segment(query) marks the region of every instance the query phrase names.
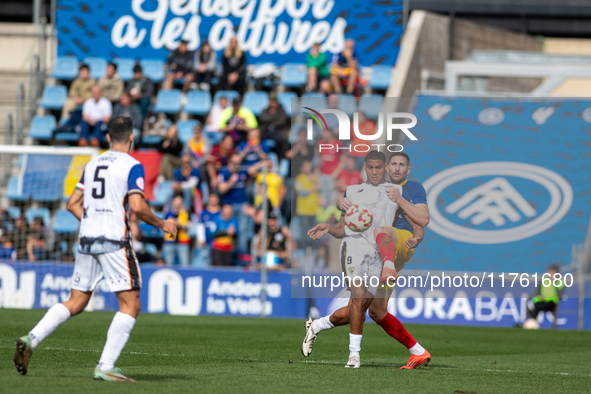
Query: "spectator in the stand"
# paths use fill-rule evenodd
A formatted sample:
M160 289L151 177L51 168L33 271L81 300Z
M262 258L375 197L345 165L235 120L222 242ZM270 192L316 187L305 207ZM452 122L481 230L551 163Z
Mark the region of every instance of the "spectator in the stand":
M320 43L314 43L306 57L306 64L308 73L307 90L309 92L313 92L317 90L321 93L325 94L330 91L329 72L327 65L327 57L325 52L320 52Z
M346 188L351 185L357 185L363 182L363 179L361 173L357 168L357 164L354 157L347 157L345 161L344 169L339 173L336 182L335 188L339 193L341 195L345 192Z
M339 54L334 54L331 66L331 80L333 88L336 93L342 93L343 89L343 85L346 89L346 93L354 95L359 76L359 61L355 51L355 41L352 39L347 39L345 43L345 49Z
M124 89L124 83L117 72L117 65L114 63L108 63L106 71L106 75L99 79L98 84L101 88L104 96L114 104L119 101L122 93Z
M67 99L62 109L62 118L67 118L70 116L70 112L75 110L84 104L84 102L92 96L92 89L96 83L95 79L90 78L90 72L89 68L86 64L82 64L79 68L78 76L72 83L69 90Z
M246 72L246 58L244 52L239 48L238 44L237 37L233 36L230 40L228 45L223 52L223 59L222 63L223 67L223 72L220 83L220 88L223 90L235 90L242 94L245 88Z
M242 168L242 157L238 154L233 154L230 158L227 168L220 171L218 177L218 189L221 197L224 204L231 204L233 208L235 217L237 218L239 224L238 245L237 243L238 251L244 253L248 251L248 238L252 233L252 219L242 210L248 203L247 193L246 189L248 180L256 175L261 165L257 165L246 168Z
M262 229L257 235L256 249L258 254L261 258L261 264L266 264L273 268L282 268L289 264L288 260L291 252L291 237L289 229L286 225L281 226L277 214L273 211L269 211L267 225L268 225L266 250L267 254L266 256L261 256L262 250Z
M180 167L174 170L173 182L172 187L173 191L179 194L182 194L184 199L184 205L190 209L193 207L192 199L193 201L193 195L200 181L200 174L198 169L193 167L192 162L191 154L186 154L181 157L181 162Z
M301 232L300 239L300 246L305 249L307 246L312 244L312 240L307 235L307 231L316 225L316 215L320 205L319 199L320 181L317 175L313 172L313 168L310 161L304 161L301 166L299 175L295 177L294 183L296 195L296 214L300 221Z
M226 109L228 105L228 101L226 96L220 96L218 104L214 104L211 109L206 121L205 131L210 132L218 132L220 127L220 123L222 112Z
M261 131L261 138L264 140L271 139L275 141L276 147L272 150L276 152L279 158L283 158L288 147L288 140L286 136L289 130L289 118L286 112L277 99L277 94L272 92L269 96L269 104L268 108L264 109L258 118Z
M334 181L336 177L340 172L341 168L340 166L341 154L337 149L341 146L340 141L336 139L334 133L327 129L323 133L318 145L332 145L334 148L327 149L323 149L319 154L318 166L320 171L321 194L323 198L322 204L328 207L335 204L336 199L334 197Z
M167 62L169 71L164 84L164 89L169 90L173 88L175 81L180 80L184 78L182 90L186 92L193 81L193 72L192 74L194 52L188 50L188 42L185 40L181 40L178 48L170 52L167 58Z
M8 211L1 207L0 208L0 233L7 233L9 228L12 228L14 220L13 220Z
M240 143L237 148L237 152L242 158L242 163L243 167L247 168L259 162L259 161L267 159L269 148L265 142L261 140L261 134L259 128L255 128L248 131L247 140Z
M267 197L270 204L269 209L274 210L278 212L283 200L286 191L284 186L283 179L279 174L272 172L273 168L273 161L267 160L263 165L267 166L267 173L264 177L262 172L259 172L255 179L255 187L256 191L255 198L255 207L260 208L262 204L262 184L265 179L267 186Z
M217 60L217 55L211 48L209 42L205 41L201 44L201 49L195 53L194 62L194 72L192 88L198 88L205 91L210 91L211 87L211 81L216 72Z
M29 231L29 227L27 222L22 215L15 220L14 225L14 229L12 232L11 242L16 251L17 255L17 259L21 259L26 257L27 253L27 238Z
M232 204L224 204L221 211L221 214L214 219L215 226L215 230L212 235L213 240L212 241L211 262L213 266L229 266L233 265L232 256L234 249L234 240L237 235L239 235L239 227L237 219L234 215Z
M132 235L131 244L139 263L157 262L157 256L155 256L146 251L145 244L142 238L143 236L137 220L130 220L130 230Z
M258 123L255 115L251 110L242 106L242 98L239 96L232 99L232 108L226 108L222 113L219 125L219 131L227 133L233 137L236 142L243 141L246 137L247 132L251 129L258 127Z
M209 140L203 133L201 124L199 123L195 125L193 130L194 134L189 140L186 145L186 149L187 153L191 154L193 161L193 166L197 168L201 167L205 162L211 150L211 144Z
M151 104L151 101L154 94L154 84L150 79L143 75L142 67L138 64L136 64L133 69L134 77L127 84L126 91L130 93L132 98L139 106L143 116L145 116Z
M208 179L207 181L210 186L214 190L218 188L218 172L227 166L230 158L235 153L235 147L233 138L227 135L222 140L219 145L214 145L207 160L207 169Z
M199 244L198 255L198 266L205 267L211 265L211 249L214 235L216 231L216 221L221 213L220 197L214 193L210 194L206 205L200 216L200 222L204 227L205 242Z
M131 95L127 92L123 92L120 97L120 101L115 106L113 110L113 117L122 116L128 117L132 119L133 128L141 130L143 121L143 117L140 109L138 105L132 101Z
M8 234L2 233L0 240L0 259L12 260L16 260L17 253L12 243Z
M90 139L90 146L98 147L100 143L105 137L109 120L111 119L112 113L112 105L110 101L104 97L103 98L101 87L97 85L92 88L92 97L85 102L83 107L82 116L83 121L80 125L81 130L80 135L79 146L87 146Z
M308 142L307 137L307 131L305 128L301 128L298 132L298 137L297 141L293 144L288 156L291 160L291 175L294 179L300 172L301 167L303 162L307 161L311 162L314 157L314 146Z
M27 242L26 247L28 258L32 262L45 259L45 228L43 220L41 217L35 217L32 222L27 237Z
M165 138L162 139L158 145L157 150L163 154L160 162L159 177L158 181L172 180L174 177L174 170L181 166L181 161L180 156L183 149L183 145L178 136L178 127L173 123L168 129Z
M168 266L174 265L176 257L182 267L188 267L190 262L190 244L191 240L188 231L193 222L191 222L188 209L183 204L183 196L177 195L172 199L171 208L165 216L165 220L172 220L178 230L177 237L173 238L167 233L164 238L163 249L164 258Z
M370 120L368 120L365 114L359 111L358 116L358 129L361 134L368 136L375 135L376 126L374 122ZM355 158L357 164L357 168L361 169L363 167L367 153L368 152L358 152L351 148L349 155ZM359 138L353 130L353 123L352 126L351 142L350 146L353 147L360 144L367 144L367 141Z
M325 117L325 121L327 126L330 130L334 130L339 128L339 122L337 117L333 114L327 114L323 117ZM330 94L327 98L327 103L328 109L338 109L338 103L339 97L335 94Z

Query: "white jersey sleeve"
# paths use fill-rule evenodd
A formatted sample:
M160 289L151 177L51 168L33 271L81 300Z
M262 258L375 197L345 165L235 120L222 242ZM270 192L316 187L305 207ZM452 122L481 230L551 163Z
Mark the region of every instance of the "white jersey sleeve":
M373 218L371 227L367 230L361 233L354 232L345 225L345 232L346 236L352 236L359 235L366 239L370 244L376 246L374 235L375 229L382 226L391 227L395 221L398 205L387 197L386 190L389 187L397 187L402 195L402 186L387 182L377 185L373 185L368 183L364 183L357 185L348 186L345 192L345 196L350 200L353 205L357 204L361 204L365 206L371 211Z
M128 202L128 196L133 193L144 193L144 169L140 162L125 153L113 150L109 150L95 158L86 165L82 178L76 187L84 192L83 207L83 212L80 229L80 253L97 254L113 252L130 245L130 237L128 223L131 212Z

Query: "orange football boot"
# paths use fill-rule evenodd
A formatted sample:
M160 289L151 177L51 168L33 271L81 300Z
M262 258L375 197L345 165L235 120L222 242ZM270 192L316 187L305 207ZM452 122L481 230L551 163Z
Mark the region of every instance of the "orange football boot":
M418 368L422 366L427 366L431 359L431 355L425 348L425 352L421 355L417 356L415 355L411 355L407 365L404 366L399 369L414 369Z

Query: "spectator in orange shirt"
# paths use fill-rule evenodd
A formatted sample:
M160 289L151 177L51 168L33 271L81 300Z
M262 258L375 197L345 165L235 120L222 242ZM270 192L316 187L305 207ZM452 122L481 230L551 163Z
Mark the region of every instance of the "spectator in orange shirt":
M363 179L361 173L357 168L356 160L352 157L348 157L345 161L345 167L339 174L336 181L335 190L339 191L342 194L348 186L362 183Z

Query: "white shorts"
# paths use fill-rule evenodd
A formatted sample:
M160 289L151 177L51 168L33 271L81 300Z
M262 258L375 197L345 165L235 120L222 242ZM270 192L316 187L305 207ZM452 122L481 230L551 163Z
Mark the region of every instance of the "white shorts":
M72 289L78 290L84 292L94 291L98 283L101 279L105 278L107 284L112 292L118 292L136 289L140 289L141 285L141 274L138 262L135 253L132 248L123 248L114 252L98 254L86 254L78 253L75 263L74 272L72 278Z
M376 247L372 245L363 237L359 235L351 235L342 239L340 248L341 266L343 273L354 283L364 283L368 291L375 295L380 284L379 280L382 272L383 264L382 260ZM354 278L361 278L356 280Z

